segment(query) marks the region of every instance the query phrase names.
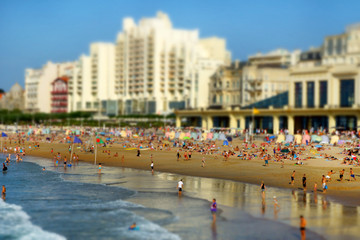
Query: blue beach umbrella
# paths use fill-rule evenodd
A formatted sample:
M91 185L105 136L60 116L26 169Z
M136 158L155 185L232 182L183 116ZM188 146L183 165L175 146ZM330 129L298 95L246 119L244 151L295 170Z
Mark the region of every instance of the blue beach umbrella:
M318 145L320 144L314 146L317 148L321 148L322 146L323 145Z

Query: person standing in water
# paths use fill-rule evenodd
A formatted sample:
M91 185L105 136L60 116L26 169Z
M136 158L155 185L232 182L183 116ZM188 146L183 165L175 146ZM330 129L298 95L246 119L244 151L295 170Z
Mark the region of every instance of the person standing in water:
M178 186L178 194L180 198L181 196L184 183L182 182L182 178L178 183L177 188Z
M265 196L266 187L265 186L264 181L261 181L261 186L260 187L262 195L262 198L266 197Z
M2 199L5 200L6 196L6 189L5 185L2 185Z
M217 205L216 200L214 197L211 204L211 211L213 218L213 222L216 222L216 217Z
M306 174L304 174L302 179L303 189L305 192L306 190Z
M7 170L7 165L6 167L5 163L3 163L3 172L6 172Z
M154 164L152 160L151 162L151 169L153 175L154 173Z
M98 166L99 171L99 175L101 172L102 166L100 162Z

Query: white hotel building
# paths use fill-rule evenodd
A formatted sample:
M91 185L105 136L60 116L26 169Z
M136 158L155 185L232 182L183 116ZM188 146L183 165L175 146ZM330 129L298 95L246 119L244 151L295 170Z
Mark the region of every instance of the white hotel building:
M211 74L221 65L230 64L230 54L226 49L226 40L215 37L200 40L198 30L184 30L174 29L167 15L159 12L155 18L142 18L137 25L132 18L124 18L123 23L123 31L118 34L116 44L108 43L95 43L91 44L89 56L81 56L79 60L73 76L69 83L69 111L88 111L114 115L122 114L145 113L149 114L160 113L168 113L175 109L208 107L208 84Z

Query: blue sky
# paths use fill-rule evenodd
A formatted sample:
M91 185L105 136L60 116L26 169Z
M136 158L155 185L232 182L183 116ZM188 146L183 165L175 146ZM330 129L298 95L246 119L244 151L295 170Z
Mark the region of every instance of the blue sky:
M301 49L305 50L312 46L319 46L325 36L344 32L345 26L352 23L360 22L360 1L303 0L265 1L189 1L185 0L179 1L142 1L134 0L130 1L98 0L63 0L59 1L37 0L0 0L0 87L7 91L17 81L24 87L24 68L39 68L49 60L57 62L75 60L83 53L88 53L90 42L105 41L115 42L117 33L122 30L122 18L130 16L137 21L142 17L152 17L160 10L168 14L175 28L194 29L199 29L201 37L217 36L227 38L227 47L232 53L233 59L245 60L247 56L260 51L264 52L280 47L290 49Z

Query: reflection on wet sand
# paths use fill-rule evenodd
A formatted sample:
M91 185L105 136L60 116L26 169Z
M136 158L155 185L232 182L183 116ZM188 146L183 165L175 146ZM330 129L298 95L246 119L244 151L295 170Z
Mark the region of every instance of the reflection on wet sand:
M328 201L325 194L302 191L281 189L268 187L266 191L266 195L261 195L258 185L246 184L227 180L192 177L183 177L186 188L184 194L195 196L199 196L205 199L211 199L215 197L220 205L225 205L239 208L255 216L273 219L286 223L290 222L293 226L298 227L300 214L304 216L307 220L307 227L324 235L328 238L336 239L344 234L350 239L355 239L359 236L359 232L357 223L360 222L360 207L353 207L345 206L339 203ZM281 210L272 209L275 211L266 212L267 204L272 201L272 195L276 195ZM178 177L172 174L170 175L163 173L158 176L167 180L176 181ZM258 208L256 206L261 206L260 214Z
M121 168L104 168L104 174L124 178L120 186L141 191L155 191L170 192L177 196L177 182L182 178L184 183L184 196L189 197L198 197L209 201L215 197L221 211L222 206L236 207L256 217L271 219L276 219L280 222L291 225L298 228L299 224L299 216L303 214L307 221L307 228L317 232L329 239L337 239L345 237L348 239L355 239L359 236L358 224L360 221L360 207L350 207L328 200L324 194L294 190L283 189L267 187L266 193L263 198L259 188L260 180L259 185L247 184L226 180L184 176L173 174L155 172L153 176L150 171L144 171ZM273 205L273 196L276 196L278 203L281 207L277 212ZM211 226L213 239L216 239L216 226ZM98 177L98 181L102 182L105 178ZM182 205L182 197L177 204Z

